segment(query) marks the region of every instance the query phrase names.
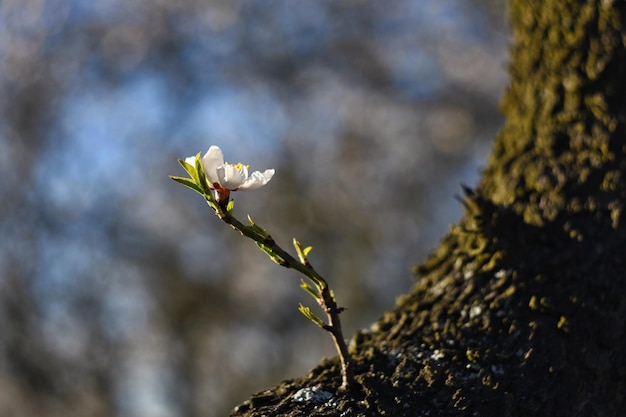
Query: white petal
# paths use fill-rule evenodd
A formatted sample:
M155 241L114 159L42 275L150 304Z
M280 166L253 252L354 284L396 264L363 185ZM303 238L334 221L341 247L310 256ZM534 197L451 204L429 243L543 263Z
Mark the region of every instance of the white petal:
M224 188L231 190L234 190L240 187L246 180L246 176L244 172L236 167L230 164L225 164L219 167L218 167L216 171L219 184Z
M185 162L195 167L196 155L185 158Z
M223 154L221 150L218 146L212 145L206 153L202 158L202 165L206 176L210 184L220 183L218 174L217 170L220 166L224 165L224 158Z
M253 190L261 187L267 184L271 179L275 173L275 169L268 169L262 173L258 171L253 172L243 183L239 188L241 190Z

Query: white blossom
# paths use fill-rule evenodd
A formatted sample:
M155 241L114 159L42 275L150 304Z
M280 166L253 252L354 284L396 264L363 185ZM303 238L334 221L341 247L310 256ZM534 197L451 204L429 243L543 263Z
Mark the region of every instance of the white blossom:
M255 171L249 174L249 166L240 163L234 164L225 162L222 151L218 146L212 145L201 159L202 166L210 188L216 191L218 201L227 201L231 191L246 190L253 190L261 187L267 184L271 179L275 173L275 169L268 169L263 172ZM195 164L194 156L186 159L193 159Z

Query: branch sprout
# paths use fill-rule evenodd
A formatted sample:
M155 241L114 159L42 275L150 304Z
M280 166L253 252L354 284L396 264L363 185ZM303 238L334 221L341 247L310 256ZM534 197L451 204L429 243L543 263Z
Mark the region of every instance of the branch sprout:
M212 145L202 158L200 153L179 162L190 177L169 176L170 178L200 194L214 211L218 218L242 235L253 240L260 249L267 254L272 261L283 267L294 269L302 275L300 287L315 300L326 316L324 320L312 312L310 308L300 304L299 311L316 325L330 333L340 358L342 379L340 390L348 390L354 385L353 364L342 332L339 314L345 309L338 307L334 294L323 277L316 271L307 258L313 247L304 247L294 237L293 244L298 259L291 255L277 244L268 232L247 216L248 226L233 216L234 201L230 199L230 191L258 189L268 183L274 174L273 168L262 173L258 171L249 174L247 165L225 163L221 149Z

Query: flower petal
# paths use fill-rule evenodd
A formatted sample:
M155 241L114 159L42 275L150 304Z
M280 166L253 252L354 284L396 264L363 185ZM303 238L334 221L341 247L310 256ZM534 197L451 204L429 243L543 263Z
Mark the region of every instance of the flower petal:
M275 169L268 169L262 173L258 171L253 172L239 187L239 190L253 190L261 187L267 184L271 179L275 173Z
M224 188L230 190L235 190L239 188L246 180L246 176L244 172L236 166L229 164L225 164L219 167L218 167L216 171L219 184Z
M206 176L210 185L217 183L221 183L218 176L217 169L223 165L224 165L224 158L223 154L221 150L218 146L212 145L206 153L202 158L202 165Z

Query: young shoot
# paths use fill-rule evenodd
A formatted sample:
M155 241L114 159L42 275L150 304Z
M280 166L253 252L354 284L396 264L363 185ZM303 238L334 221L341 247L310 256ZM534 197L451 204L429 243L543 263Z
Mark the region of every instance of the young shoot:
M353 366L342 332L339 315L344 309L338 307L333 293L324 279L313 267L307 259L312 247L304 247L294 238L293 243L297 258L292 256L278 245L267 231L256 223L248 216L248 224L241 223L233 214L234 203L229 194L234 191L254 190L264 186L271 180L275 172L273 169L249 173L249 166L240 163L234 164L225 162L221 148L212 145L203 157L200 153L178 161L190 177L169 176L171 179L199 193L214 211L218 218L244 236L253 240L259 248L269 256L272 261L284 267L294 269L302 275L301 288L313 298L326 315L326 321L312 312L310 308L300 304L299 311L307 318L315 324L330 333L340 358L342 378L340 390L348 390L354 385Z

